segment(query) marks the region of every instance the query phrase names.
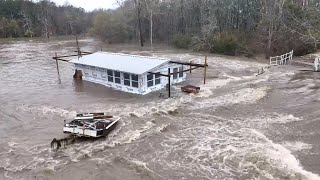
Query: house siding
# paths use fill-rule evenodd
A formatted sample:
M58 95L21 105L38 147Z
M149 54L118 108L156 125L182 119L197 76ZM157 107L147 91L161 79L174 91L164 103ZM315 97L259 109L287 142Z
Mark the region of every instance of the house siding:
M108 74L108 69L84 65L76 64L75 63L74 68L82 71L83 76L83 80L103 85L110 88L121 91L135 94L139 94L144 95L165 88L168 83L168 78L166 77L160 76L160 84L155 85L155 75L153 75L153 86L148 87L148 78L147 80L148 72L138 76L138 88L124 85L124 72L120 72L120 80L121 84L115 83L115 75L114 70L110 69L113 73L113 82L108 81ZM174 68L178 68L178 72L180 67L184 67L181 65L167 63L159 67L151 70L151 72L159 72L162 74L168 74L168 68L170 68L170 72L173 72ZM173 79L173 76L171 76L171 84L179 83L185 81L186 77L186 73L183 73L183 77L179 77L179 73L177 79ZM130 78L130 83L132 86L132 78L130 72Z

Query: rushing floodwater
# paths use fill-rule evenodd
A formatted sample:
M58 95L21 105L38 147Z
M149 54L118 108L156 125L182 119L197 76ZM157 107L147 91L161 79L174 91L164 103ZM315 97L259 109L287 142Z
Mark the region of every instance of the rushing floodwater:
M201 93L194 95L182 94L179 89L180 85L173 87L173 98L167 99L159 98L159 92L144 96L140 96L114 91L101 86L86 82L75 82L72 78L73 73L70 64L60 63L61 82L58 80L55 63L51 58L55 52L62 54L75 50L73 41L55 41L48 43L32 42L0 43L0 179L113 179L117 180L128 179L158 179L162 180L199 179L209 180L218 179L319 179L320 169L320 92L319 88L320 74L307 71L300 71L301 67L285 66L268 68L262 76L256 76L257 69L267 65L253 62L241 61L230 58L212 56L208 58L209 66L207 85L202 85L202 70L194 71L185 82L201 86ZM65 136L62 132L63 120L72 117L78 112L89 112L92 111L101 111L122 117L120 124L107 138L95 140L80 140L57 152L51 152L49 142L54 138L61 138ZM171 51L157 51L153 53L133 51L128 51L134 54L139 53L171 58L175 60L187 61L191 59L203 61L204 57L198 54L178 53ZM92 40L82 40L81 44L84 50L92 51L100 49L98 43Z

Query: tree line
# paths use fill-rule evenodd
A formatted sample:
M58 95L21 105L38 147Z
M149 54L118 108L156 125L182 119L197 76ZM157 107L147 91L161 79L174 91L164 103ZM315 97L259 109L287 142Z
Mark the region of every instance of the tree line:
M314 51L319 46L320 34L320 0L118 0L119 7L115 10L103 11L97 12L90 33L110 43L115 43L133 41L138 41L142 47L148 41L148 46L152 47L153 42L165 42L169 44L173 44L179 48L187 48L195 50L201 50L232 55L243 53L250 55L257 52L264 52L267 57L271 55L278 54L294 50L296 55L300 55Z
M251 55L264 52L266 57L294 50L295 55L301 55L315 51L319 47L320 33L320 0L117 0L119 7L113 10L96 10L92 12L86 12L81 8L76 8L67 4L59 6L49 0L41 0L36 2L29 0L0 0L0 37L24 37L43 36L49 38L53 35L89 34L109 43L119 43L132 42L137 43L141 46L149 46L152 50L154 42L172 44L179 48L191 49L197 51L201 50L231 55L242 54Z
M72 6L67 4L63 6L58 6L54 3L48 0L43 0L36 2L29 0L0 0L0 38L15 37L25 37L44 36L48 38L52 35L65 35L86 33L91 25L93 13L89 13L85 12L83 8L76 8Z

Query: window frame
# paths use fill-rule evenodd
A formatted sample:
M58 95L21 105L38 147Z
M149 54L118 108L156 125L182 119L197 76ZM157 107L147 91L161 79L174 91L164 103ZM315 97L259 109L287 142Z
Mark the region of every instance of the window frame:
M131 86L131 79L130 81L131 77L131 74L127 73L123 73L124 83L125 86Z
M173 78L174 80L178 79L178 68L173 68Z
M155 80L154 85L158 85L161 84L161 77L160 72L156 72L160 74L155 74L155 75L154 82Z
M154 82L154 76L155 78L154 74L148 74L147 77L147 87L150 88L148 87L153 87L155 85ZM152 79L148 78L152 76Z
M114 83L114 71L112 70L107 70L107 78L108 82L110 82ZM110 73L111 71L112 75L110 75Z
M177 77L181 78L184 77L184 71L183 73L184 67L182 66L180 67L179 68L179 74L178 72L179 76Z
M131 73L130 78L131 87L138 88L139 88L139 76L134 74L132 74ZM136 79L134 78L132 77L136 77ZM138 86L135 86L136 85Z
M121 72L117 71L114 71L114 83L119 84L121 84ZM118 75L120 76L117 76Z

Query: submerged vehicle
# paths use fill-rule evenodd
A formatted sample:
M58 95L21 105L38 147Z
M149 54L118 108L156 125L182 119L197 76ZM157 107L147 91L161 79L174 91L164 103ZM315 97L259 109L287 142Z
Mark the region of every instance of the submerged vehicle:
M67 123L66 120L63 128L63 132L66 133L81 137L94 137L94 138L106 136L115 128L117 123L120 119L120 117L116 117L107 115L104 113L86 113L82 114L77 114L75 118L71 121Z

